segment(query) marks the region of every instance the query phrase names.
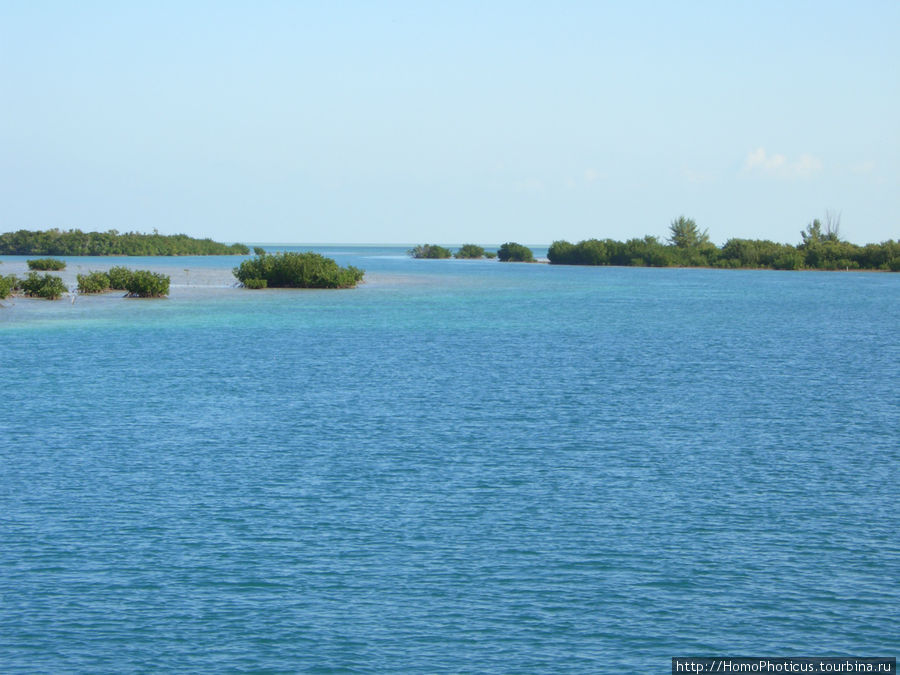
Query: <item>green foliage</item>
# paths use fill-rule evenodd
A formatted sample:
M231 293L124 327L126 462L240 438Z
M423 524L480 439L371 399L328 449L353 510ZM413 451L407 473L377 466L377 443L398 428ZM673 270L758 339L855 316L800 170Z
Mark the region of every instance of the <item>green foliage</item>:
M840 215L827 210L825 216L824 231L822 222L818 219L814 219L801 234L802 242L800 246L802 248L813 246L823 242L840 242Z
M564 240L554 242L548 250L548 258L551 264L586 265L605 265L610 263L611 257L610 245L606 242L595 239L581 241L576 246ZM610 242L614 246L616 242Z
M531 249L523 245L513 242L507 242L501 246L497 253L498 259L502 262L535 262Z
M773 269L784 270L799 270L803 269L803 256L797 250L786 250L785 252L776 257L773 261L771 266Z
M719 258L716 264L721 267L744 268L767 268L794 269L797 250L791 245L781 244L768 240L753 240L734 238L727 241L719 251ZM777 268L776 261L783 266Z
M109 269L107 273L110 283L109 288L113 290L126 290L133 276L133 272L128 268L121 266L116 266Z
M268 284L267 279L248 278L243 282L243 286L248 289L263 289L267 288Z
M641 239L635 238L626 241L622 247L616 246L613 258L616 264L658 267L670 266L675 264L669 248L662 244L656 237L648 235Z
M451 257L451 253L450 249L436 245L425 244L423 245L418 245L407 252L413 258L421 259L425 258L430 259L442 259Z
M91 272L86 275L77 274L77 284L78 292L82 294L88 294L101 293L110 290L110 279L107 273L101 272Z
M839 216L827 211L824 225L818 220L813 220L802 233L802 241L797 247L768 240L729 239L720 249L710 242L707 231L700 231L695 222L682 216L671 223L669 244L665 245L652 236L620 242L609 239L602 240L592 239L573 244L563 240L554 241L547 252L551 264L646 266L706 266L724 268L761 268L791 270L808 269L865 269L896 270L895 260L900 259L900 243L893 240L861 247L842 240L839 236Z
M169 276L147 270L137 270L132 273L125 290L128 291L128 297L153 298L166 296L169 292L170 280Z
M35 259L27 260L27 265L30 270L47 271L60 271L66 269L66 262L64 261L52 258L42 258L40 259Z
M707 229L701 232L694 220L681 216L670 224L670 235L669 240L672 245L678 248L695 248L709 243L709 238Z
M262 247L257 246L253 248L253 251L255 255L265 255L266 253L265 249Z
M44 231L34 231L22 230L0 234L0 254L13 255L62 255L85 256L125 255L138 256L175 255L245 255L250 252L248 247L242 244L227 245L207 239L195 239L183 234L171 235L128 233L121 234L115 230L104 232L83 232L77 229L66 231L52 229Z
M250 279L265 280L269 287L310 288L353 288L363 279L364 271L352 266L341 268L334 260L312 252L301 253L293 252L284 252L275 254L266 254L243 262L233 270L235 277L245 286Z
M575 246L566 240L557 240L552 243L548 250L548 259L551 264L559 264L572 265L577 264L577 256Z
M497 257L497 253L493 251L485 251L485 257L489 259L493 259Z
M460 259L472 259L483 258L485 255L485 251L483 247L473 244L463 244L454 255L455 258Z
M21 282L21 288L26 295L39 297L54 300L59 298L68 290L59 276L48 274L40 275L33 271L28 274L26 279Z
M14 275L8 275L6 276L0 277L0 299L8 298L15 289L19 287L19 279Z

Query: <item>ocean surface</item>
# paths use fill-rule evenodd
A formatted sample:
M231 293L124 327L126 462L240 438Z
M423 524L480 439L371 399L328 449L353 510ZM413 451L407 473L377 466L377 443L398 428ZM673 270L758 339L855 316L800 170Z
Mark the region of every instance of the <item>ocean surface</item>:
M674 655L897 655L900 650L900 384L900 274L576 267L407 258L402 248L338 246L313 249L367 270L366 283L351 291L234 289L230 271L242 258L68 258L68 274L115 265L166 270L174 283L169 300L127 300L115 294L55 301L16 299L0 307L0 369L5 385L0 423L0 671L7 672L344 672L665 673ZM20 270L25 259L6 256L0 274Z

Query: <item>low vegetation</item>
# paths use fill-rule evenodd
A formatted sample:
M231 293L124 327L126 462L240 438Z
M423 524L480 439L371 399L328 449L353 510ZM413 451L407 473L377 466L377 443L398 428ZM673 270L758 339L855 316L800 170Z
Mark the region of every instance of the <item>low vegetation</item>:
M250 249L242 244L227 245L208 239L196 239L183 234L171 235L161 235L155 230L151 235L133 232L121 233L114 229L104 232L84 232L77 229L65 231L53 229L44 231L22 230L0 234L0 254L11 255L51 255L96 256L124 255L133 256L208 255L249 255Z
M0 277L0 299L4 299L10 296L15 290L19 288L19 279L13 274Z
M110 284L109 288L112 290L127 290L133 274L132 270L122 266L116 266L109 269L106 273L109 279Z
M44 271L60 271L66 269L66 262L55 258L43 258L39 259L31 259L26 261L29 269L31 270Z
M233 270L234 276L245 286L265 281L268 287L297 288L353 288L363 279L364 271L353 266L341 267L332 259L315 253L282 252L274 254L264 254L243 262Z
M408 251L408 253L411 257L419 259L440 259L451 258L452 252L448 248L436 245L427 244L418 245Z
M126 285L125 289L128 293L128 297L141 298L154 298L167 296L169 292L170 282L170 277L166 275L146 270L136 270L132 274Z
M80 274L77 275L77 285L78 293L83 294L95 294L105 292L110 290L110 280L108 274L103 272L90 272L86 275Z
M458 259L477 259L485 257L485 250L483 247L473 244L464 244L454 253L454 257Z
M128 297L151 298L168 296L170 284L170 276L146 270L132 270L122 267L115 267L106 272L91 272L77 275L77 289L79 294L95 294L113 290L125 290ZM0 278L0 298L5 298L17 290L21 290L25 295L50 299L58 299L68 290L60 277L49 274L40 275L32 270L25 279L21 280L12 275Z
M532 250L523 245L513 242L503 243L497 253L498 260L502 262L535 262Z
M47 274L40 275L36 272L32 271L28 275L20 284L20 288L26 295L53 300L59 299L68 290L61 278L55 275Z

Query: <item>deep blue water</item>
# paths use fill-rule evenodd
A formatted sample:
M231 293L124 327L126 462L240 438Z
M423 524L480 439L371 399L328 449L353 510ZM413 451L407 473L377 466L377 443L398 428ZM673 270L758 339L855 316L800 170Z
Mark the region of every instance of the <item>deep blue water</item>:
M900 515L896 503L900 448L900 274L564 267L407 259L400 248L321 247L321 251L366 269L368 283L348 292L175 287L169 300L19 301L0 310L0 362L6 386L0 428L0 667L5 672L259 671L366 672L667 672L676 655L897 655L900 640ZM158 265L229 270L235 258L116 259L136 268Z

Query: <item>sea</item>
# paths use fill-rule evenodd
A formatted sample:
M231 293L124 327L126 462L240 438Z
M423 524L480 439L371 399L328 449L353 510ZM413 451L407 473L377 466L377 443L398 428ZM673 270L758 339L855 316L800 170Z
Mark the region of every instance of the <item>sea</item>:
M47 300L19 298L0 301L0 371L5 385L0 423L0 671L7 673L278 672L343 673L664 673L675 656L897 656L900 651L900 275L886 273L576 267L475 260L415 260L400 246L267 246L269 250L312 250L367 270L364 284L349 290L238 289L231 271L244 257L66 258L71 286L76 273L117 265L164 271L173 278L169 299L125 299L118 293ZM3 256L0 275L24 269L24 258Z

